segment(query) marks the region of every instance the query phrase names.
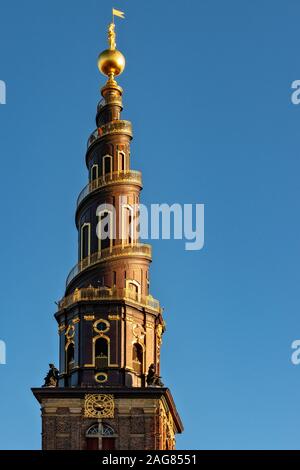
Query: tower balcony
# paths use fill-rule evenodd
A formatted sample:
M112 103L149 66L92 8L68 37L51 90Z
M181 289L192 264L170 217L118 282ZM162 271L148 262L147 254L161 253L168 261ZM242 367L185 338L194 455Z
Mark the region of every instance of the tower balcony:
M91 286L90 287L78 289L78 288L71 294L65 297L58 302L58 307L59 311L72 305L78 302L85 301L89 301L126 300L131 301L138 304L142 306L151 308L151 309L161 313L162 309L161 309L159 301L150 295L144 297L139 295L135 292L129 289L123 288L109 288L105 287L95 288Z
M138 185L138 186L142 187L142 174L138 171L131 170L127 171L121 171L109 173L99 178L94 180L85 186L83 190L80 193L77 200L77 208L81 203L88 195L102 187L109 185L116 184L125 184L129 183Z
M66 288L74 278L79 274L85 270L97 264L101 263L118 258L131 256L152 259L152 248L150 244L136 243L138 244L122 245L118 245L107 248L93 254L85 258L75 265L72 269L67 277L66 284Z
M111 134L126 134L132 138L133 136L132 129L132 125L130 121L124 120L114 120L96 129L90 136L88 140L87 147L89 149L91 145L104 136Z

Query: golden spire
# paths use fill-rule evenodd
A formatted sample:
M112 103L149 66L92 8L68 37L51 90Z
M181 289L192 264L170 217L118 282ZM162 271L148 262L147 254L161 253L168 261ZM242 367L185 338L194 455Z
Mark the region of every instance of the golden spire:
M114 82L114 77L120 75L123 71L125 67L125 58L121 52L116 49L116 36L114 18L115 15L124 18L124 13L117 10L113 9L113 22L109 24L108 29L108 48L98 55L98 67L100 71L105 75L109 77L109 82Z

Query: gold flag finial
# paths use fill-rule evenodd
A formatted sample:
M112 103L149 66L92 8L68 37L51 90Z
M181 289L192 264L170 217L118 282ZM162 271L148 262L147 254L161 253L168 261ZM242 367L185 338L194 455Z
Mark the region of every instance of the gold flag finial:
M113 21L109 24L108 29L108 49L99 54L98 59L98 67L101 73L109 77L109 82L111 83L114 81L114 77L121 74L125 67L125 58L121 52L117 50L116 39L116 33L115 28L114 17L117 16L121 18L125 18L124 12L117 10L113 8L112 11L113 17Z
M116 37L115 26L114 17L116 16L123 19L125 18L125 13L121 11L114 8L112 8L112 24L111 22L108 28L108 39L109 49L111 50L115 50L116 48Z
M125 18L125 13L121 11L114 8L112 10L113 22L114 24L114 16L116 16L123 19Z

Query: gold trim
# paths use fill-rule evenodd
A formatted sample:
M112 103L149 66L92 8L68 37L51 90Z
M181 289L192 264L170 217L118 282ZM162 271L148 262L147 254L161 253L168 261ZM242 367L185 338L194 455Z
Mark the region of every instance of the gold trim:
M90 255L90 254L83 259L82 258L82 249L81 252L81 260L72 268L67 277L66 283L67 287L71 281L80 273L84 270L88 268L97 264L105 262L108 260L112 260L130 256L152 260L152 250L151 245L142 243L133 242L133 235L132 238L132 243L126 245L122 239L122 244L108 247L104 249L99 252L97 251ZM81 229L84 227L82 225Z
M111 320L116 320L116 321L121 319L120 315L108 315L108 319Z
M110 328L110 324L106 319L100 318L94 322L93 327L94 331L98 333L101 336L103 336L103 334L108 332ZM106 324L106 329L104 330L99 330L97 327L100 322L101 324L101 322Z
M86 197L86 196L102 187L112 185L117 183L120 184L126 184L137 185L142 189L142 179L141 172L132 170L128 170L123 172L121 171L115 171L108 174L104 176L100 177L96 180L94 180L85 186L80 193L77 200L77 208L81 203Z
M75 350L75 344L73 339L69 339L68 337L68 340L65 346L65 351L67 351L67 350L71 343L72 344L73 344Z
M105 136L109 134L124 134L128 135L132 138L133 135L132 124L130 121L118 119L105 124L95 130L90 136L88 140L87 147L89 149L91 145L95 143L99 139L101 139Z
M65 335L68 341L68 343L73 342L74 344L74 341L72 341L73 336L74 338L75 332L75 326L73 324L69 324L65 333Z
M75 317L72 321L75 325L77 323L80 322L80 318L79 317Z
M91 301L89 302L98 301L109 302L114 300L133 303L141 308L144 308L156 312L162 313L162 309L158 301L149 295L138 299L128 289L122 288L95 288L91 286L90 287L78 289L71 294L61 299L58 306L59 311L81 301ZM85 319L90 315L85 315Z
M107 382L108 378L108 374L103 372L99 372L101 373L96 373L95 376L95 380L96 382L102 384L100 383L104 383ZM99 376L103 376L104 378L100 380L99 377Z
M113 363L109 363L108 368L120 368L120 365L118 364ZM83 368L84 367L95 368L95 364L84 364Z
M84 315L84 320L88 321L92 321L95 320L95 315Z

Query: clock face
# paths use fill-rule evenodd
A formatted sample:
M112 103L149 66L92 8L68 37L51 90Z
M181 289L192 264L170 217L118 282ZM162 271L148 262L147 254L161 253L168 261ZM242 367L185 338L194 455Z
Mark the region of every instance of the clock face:
M110 418L114 417L114 403L113 396L109 394L85 394L85 417L102 418Z

